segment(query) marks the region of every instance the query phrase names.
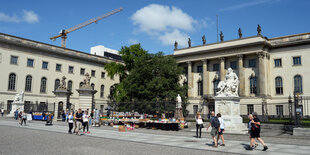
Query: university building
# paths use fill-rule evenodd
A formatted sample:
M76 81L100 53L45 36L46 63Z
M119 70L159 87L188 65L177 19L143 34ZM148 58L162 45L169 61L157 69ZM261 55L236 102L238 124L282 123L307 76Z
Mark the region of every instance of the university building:
M190 103L187 109L192 115L199 111L204 114L208 114L210 110L214 110L214 99L217 86L220 81L224 79L228 68L232 68L239 78L240 82L239 86L240 106L240 111L241 115L246 115L255 111L259 114L264 114L280 116L289 116L288 97L296 92L301 96L309 96L310 94L310 63L310 33L299 34L273 38L269 39L259 34L255 36L226 41L209 44L204 44L190 47L190 42L188 48L175 49L173 55L180 66L184 67L184 75L180 83L188 84L188 99ZM310 115L309 100L301 104L303 115Z
M67 88L72 92L72 94L66 108L74 108L74 105L79 102L79 94L76 90L82 85L85 78L85 74L88 73L91 77L90 83L93 89L98 91L93 97L93 103L97 109L104 110L107 106L107 102L109 101L110 89L115 83L119 83L119 77L115 75L114 79L107 77L107 73L104 69L105 64L113 61L120 62L120 61L112 58L103 56L90 54L70 49L39 42L6 34L0 33L0 88L0 106L4 108L9 113L11 109L12 103L16 94L24 90L25 111L28 110L38 111L42 110L49 111L54 111L55 98L55 94L53 93L60 84L63 76L66 77Z

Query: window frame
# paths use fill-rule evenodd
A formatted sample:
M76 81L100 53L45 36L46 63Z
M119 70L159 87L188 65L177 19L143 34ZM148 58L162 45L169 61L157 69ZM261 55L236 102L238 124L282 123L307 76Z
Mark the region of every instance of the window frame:
M49 64L48 66L49 62L47 61L42 61L42 65L41 68L45 70L48 70L48 68ZM44 68L44 63L46 63L47 64L46 68Z
M91 77L96 77L96 70L91 70ZM94 74L93 75L93 73L94 73Z
M32 77L31 75L27 75L25 81L25 92L32 92ZM29 82L28 77L30 77L31 79L29 84Z
M298 74L294 76L293 80L294 84L293 82L294 86L294 92L301 94L303 94L303 79L301 75ZM300 86L298 87L299 89L298 93L296 90L297 90L296 87L297 89L296 83L296 79L294 78L299 77L300 77L300 83L299 81Z
M251 59L248 59L248 67L251 68L256 68L256 65L257 61L256 63L257 59L255 58ZM255 64L253 65L252 65L253 62ZM252 62L252 63L251 63L251 62Z
M47 93L47 78L46 77L42 77L40 82L40 93ZM43 79L45 79L45 82L44 85L42 85L43 84ZM43 89L44 88L44 89ZM44 91L43 91L44 90Z
M274 60L274 66L275 68L282 67L282 59L281 58L277 58L275 59ZM278 66L276 62L278 60L279 61L278 65L279 64Z
M62 64L60 64L56 63L56 66L55 71L60 72L62 71ZM61 68L58 68L59 67Z
M68 73L70 74L74 74L74 66L68 66ZM72 67L72 72L70 72L70 68Z
M80 68L80 75L86 75L85 74L86 69L84 68ZM84 73L82 74L82 69Z
M275 78L275 89L276 95L283 95L283 81L282 77L278 76ZM281 86L278 86L278 82L280 82L279 85Z
M19 57L15 55L11 55L10 60L10 64L13 65L18 65L18 59ZM16 59L16 63L13 63L12 58L15 57Z
M301 56L294 56L292 57L293 65L294 66L298 66L302 65L302 63ZM299 58L299 64L295 64L295 58Z
M16 91L16 89L17 75L15 73L11 73L9 74L8 83L8 91ZM14 77L13 81L11 81L11 75L14 75ZM13 82L15 83L10 83Z
M258 93L257 88L257 77L255 76L251 76L249 80L250 82L249 87L250 85L250 94L257 94ZM253 80L255 81L252 81Z
M219 71L220 69L220 64L219 63L215 63L215 65L214 63L212 67L214 68L212 68L214 72L215 71ZM218 67L215 67L216 66Z
M35 68L34 67L34 59L30 58L27 58L27 67ZM32 66L29 66L28 64L30 59L31 61L32 59Z

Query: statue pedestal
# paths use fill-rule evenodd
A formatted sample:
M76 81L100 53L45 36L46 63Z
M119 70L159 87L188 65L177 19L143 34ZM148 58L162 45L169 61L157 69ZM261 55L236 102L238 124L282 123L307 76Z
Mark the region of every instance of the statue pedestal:
M18 110L19 112L22 111L24 112L24 102L22 101L14 101L12 104L12 109L8 115L6 116L10 117L14 117L14 112L17 110L15 109L20 109Z
M92 109L93 103L93 96L97 91L92 89L91 87L80 87L82 88L78 89L77 90L79 94L79 103L75 106L75 110L78 110L80 108L83 110L89 109L90 111L94 109Z
M240 98L238 97L215 97L215 115L218 113L220 113L222 118L224 119L225 131L225 133L242 134L246 134L248 131L248 129L244 123L242 118L240 115Z
M176 107L175 116L174 115L175 119L179 119L184 118L183 115L183 113L182 108L177 108Z
M61 118L61 117L59 118L59 112L63 110L65 111L67 107L67 102L69 102L70 96L73 93L65 89L59 88L57 88L55 92L54 90L53 92L55 95L55 100L56 98L55 105L54 117L53 121L57 121L57 119L62 119Z

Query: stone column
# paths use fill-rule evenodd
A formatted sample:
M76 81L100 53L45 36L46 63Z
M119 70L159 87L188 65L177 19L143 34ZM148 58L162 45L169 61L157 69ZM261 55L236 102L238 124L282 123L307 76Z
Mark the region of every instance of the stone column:
M223 81L225 80L225 59L226 58L222 57L220 59L220 80Z
M209 79L209 72L207 70L207 60L203 60L203 96L207 95L209 92L209 85L208 81Z
M238 62L239 73L238 71L239 75L239 79L240 83L239 88L239 95L241 96L245 96L245 77L244 73L243 60L243 55L241 54L239 55L237 55L239 59Z
M266 78L266 71L265 69L266 65L264 60L266 55L266 53L262 52L258 52L257 55L258 55L259 63L258 69L259 71L258 75L259 91L259 95L264 96L266 95L266 84L267 82L265 76Z
M53 92L55 95L55 106L54 117L53 121L57 121L58 117L59 110L58 112L59 107L59 103L62 102L63 104L63 108L61 109L66 110L67 101L70 99L67 99L71 97L69 96L73 93L65 89L61 88L58 88L54 91Z
M98 91L92 89L90 86L84 86L86 85L82 86L79 90L78 88L77 90L79 94L79 103L75 106L75 110L78 110L80 108L83 110L89 109L89 111L92 111L93 98L94 94Z
M188 83L187 81L188 85L188 97L192 97L193 96L192 93L193 84L192 69L192 63L189 61L188 63L187 61L188 67L187 79Z

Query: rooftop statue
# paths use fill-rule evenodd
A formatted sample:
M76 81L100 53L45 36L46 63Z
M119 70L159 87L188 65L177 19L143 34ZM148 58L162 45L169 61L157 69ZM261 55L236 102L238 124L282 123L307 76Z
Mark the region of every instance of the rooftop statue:
M191 47L191 40L192 39L188 38L188 46Z
M261 27L258 23L257 30L257 35L261 35Z
M239 97L238 92L239 80L237 76L230 67L229 69L228 67L228 72L226 73L225 80L220 82L219 83L217 89L218 87L218 90L216 94L216 97Z
M178 49L178 42L176 41L175 40L174 47L175 50Z
M242 32L240 27L238 30L239 38L242 38Z
M206 44L205 34L204 36L203 34L202 39L203 44Z
M220 39L222 43L224 40L224 36L222 30L220 33Z
M66 78L67 77L63 76L62 79L61 83L59 87L61 89L66 89L66 80L65 82Z

